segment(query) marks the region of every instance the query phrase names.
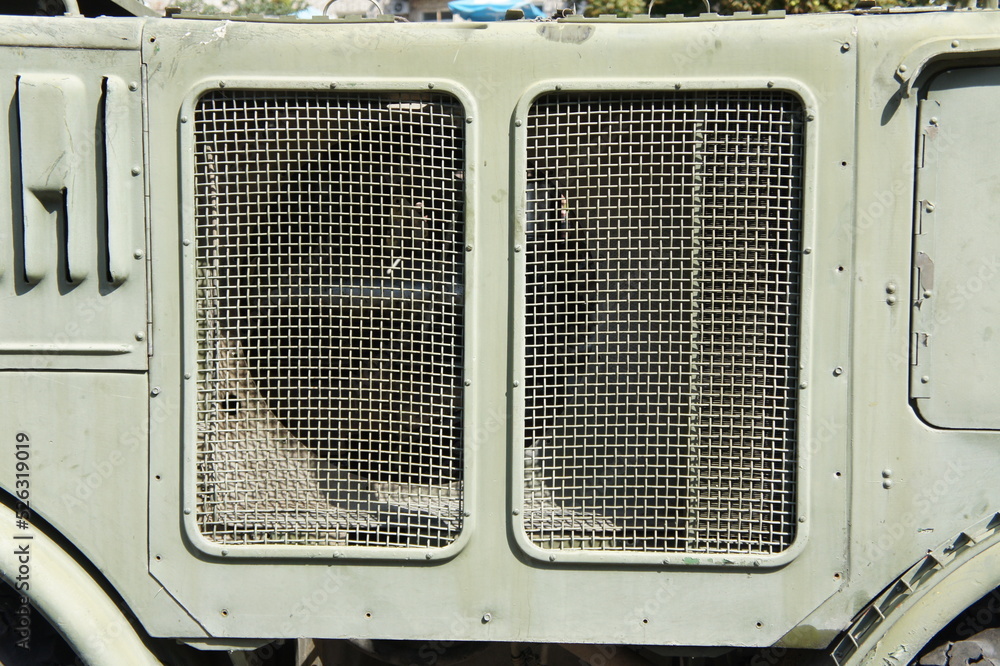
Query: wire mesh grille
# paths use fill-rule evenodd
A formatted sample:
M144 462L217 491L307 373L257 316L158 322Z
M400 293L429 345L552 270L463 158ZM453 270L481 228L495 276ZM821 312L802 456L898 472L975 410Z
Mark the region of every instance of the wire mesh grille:
M773 554L788 548L795 536L796 399L803 152L802 108L795 98L777 91L546 95L535 101L528 119L526 266L525 530L533 543L542 548L634 552Z
M216 91L201 97L195 111L198 384L197 525L208 540L231 544L354 545L384 547L440 547L454 541L462 526L462 373L464 276L464 112L458 100L443 94L339 94L310 92Z

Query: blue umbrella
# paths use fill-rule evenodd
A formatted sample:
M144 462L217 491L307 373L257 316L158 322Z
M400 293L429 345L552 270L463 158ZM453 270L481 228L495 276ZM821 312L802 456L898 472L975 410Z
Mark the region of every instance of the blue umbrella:
M454 0L448 3L449 10L467 20L476 21L496 21L503 20L507 11L511 9L519 9L523 11L525 18L541 18L545 16L540 7L532 4L530 0Z

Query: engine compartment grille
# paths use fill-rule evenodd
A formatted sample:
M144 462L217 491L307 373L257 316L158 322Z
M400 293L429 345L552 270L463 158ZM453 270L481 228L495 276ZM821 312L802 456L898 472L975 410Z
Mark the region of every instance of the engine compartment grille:
M208 540L227 544L409 547L442 547L455 540L463 525L462 387L464 316L464 108L453 96L437 93L342 93L249 90L208 92L197 102L194 118L196 191L198 396L197 401L197 526Z
M527 123L524 528L531 542L540 548L631 552L776 554L791 546L796 530L796 416L804 127L799 99L778 90L678 93L558 93L542 95L531 107Z

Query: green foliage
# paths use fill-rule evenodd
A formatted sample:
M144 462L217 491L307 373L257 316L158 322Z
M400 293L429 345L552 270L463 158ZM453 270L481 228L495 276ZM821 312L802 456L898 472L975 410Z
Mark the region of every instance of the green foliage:
M217 4L212 4L203 0L179 0L176 4L182 11L201 14L210 14L227 13L237 15L248 15L252 14L270 16L286 16L294 14L307 7L306 0L224 0Z
M645 13L647 8L648 0L589 0L585 11L585 15L590 16L597 16L601 15L614 14L620 17L626 17L635 14Z

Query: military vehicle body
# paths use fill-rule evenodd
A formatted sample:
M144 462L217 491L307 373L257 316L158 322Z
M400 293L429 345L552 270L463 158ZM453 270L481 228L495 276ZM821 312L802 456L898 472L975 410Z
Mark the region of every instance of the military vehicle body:
M1 94L7 111L0 148L0 204L8 212L0 252L0 397L4 443L1 575L34 609L25 627L51 622L85 663L195 663L196 655L252 649L275 639L410 641L425 647L469 642L616 646L593 658L678 658L900 663L989 624L961 613L1000 585L996 332L999 241L992 227L998 142L989 124L1000 97L1000 13L988 10L865 10L827 15L718 15L417 24L355 17L303 21L172 16L80 3L86 16L4 16L0 22Z

